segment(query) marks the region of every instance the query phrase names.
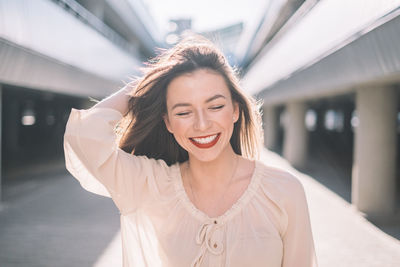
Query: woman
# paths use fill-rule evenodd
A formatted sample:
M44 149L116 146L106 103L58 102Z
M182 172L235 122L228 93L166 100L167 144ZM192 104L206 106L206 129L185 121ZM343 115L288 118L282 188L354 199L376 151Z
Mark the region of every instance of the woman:
M87 110L72 110L66 129L64 144L67 168L88 191L112 197L121 214L121 227L124 266L232 266L307 267L316 266L314 247L307 206L303 187L297 179L287 172L267 166L255 159L260 139L259 114L253 100L242 92L233 71L222 54L209 41L197 37L184 40L161 55L149 65L143 77ZM119 121L118 128L122 135L117 146L115 128Z

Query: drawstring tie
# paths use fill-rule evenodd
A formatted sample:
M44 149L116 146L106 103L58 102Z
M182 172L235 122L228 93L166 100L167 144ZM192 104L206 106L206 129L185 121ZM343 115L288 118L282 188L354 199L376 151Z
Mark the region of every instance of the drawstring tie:
M211 221L203 223L200 228L196 236L196 243L201 246L199 253L194 260L191 265L193 267L199 267L202 263L205 255L207 251L215 255L220 255L224 250L222 242L219 240L215 240L215 238L220 239L220 238L213 236L216 231L220 228L216 220L215 221Z

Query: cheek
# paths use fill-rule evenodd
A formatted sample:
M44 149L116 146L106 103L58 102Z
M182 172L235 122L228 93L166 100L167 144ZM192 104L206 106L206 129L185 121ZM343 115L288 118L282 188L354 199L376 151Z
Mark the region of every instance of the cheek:
M232 126L233 128L234 120L235 116L233 110L231 109L224 111L219 114L218 115L220 121L227 127L228 126Z
M189 141L186 136L188 131L189 126L189 123L181 120L171 121L171 127L173 131L173 135L176 141L183 149L187 150L188 143Z
M172 119L171 121L170 119L170 125L171 129L173 132L175 136L183 135L186 131L189 125L189 122L184 120L176 120Z

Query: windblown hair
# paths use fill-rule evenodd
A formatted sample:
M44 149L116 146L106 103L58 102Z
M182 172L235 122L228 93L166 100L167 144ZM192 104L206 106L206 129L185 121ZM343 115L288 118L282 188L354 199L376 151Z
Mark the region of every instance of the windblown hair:
M122 150L135 155L144 155L150 158L163 159L168 165L188 160L188 153L176 141L173 135L166 128L163 117L167 112L166 102L167 88L170 82L179 75L190 73L200 69L208 69L220 74L224 79L230 91L233 101L238 103L239 109L239 118L235 124L230 142L235 153L250 158L258 157L258 150L261 144L261 122L259 110L254 99L246 95L239 86L239 82L233 70L222 53L207 39L197 36L193 36L184 39L172 48L163 52L157 57L149 62L144 71L144 76L132 82L128 85L131 89L128 112L125 116L126 125L122 124L122 134L119 145Z

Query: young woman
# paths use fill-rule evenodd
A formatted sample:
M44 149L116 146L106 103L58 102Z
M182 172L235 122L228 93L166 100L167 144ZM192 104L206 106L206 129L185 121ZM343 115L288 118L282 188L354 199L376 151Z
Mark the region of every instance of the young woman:
M303 188L299 181L286 171L270 167L255 159L260 142L260 116L254 101L241 90L233 71L222 54L207 40L197 37L187 39L165 52L150 64L141 78L87 110L72 110L66 129L64 146L67 168L88 191L111 197L120 211L124 266L225 266L312 267L316 266L315 254L307 204ZM118 140L116 133L116 127L122 134Z

